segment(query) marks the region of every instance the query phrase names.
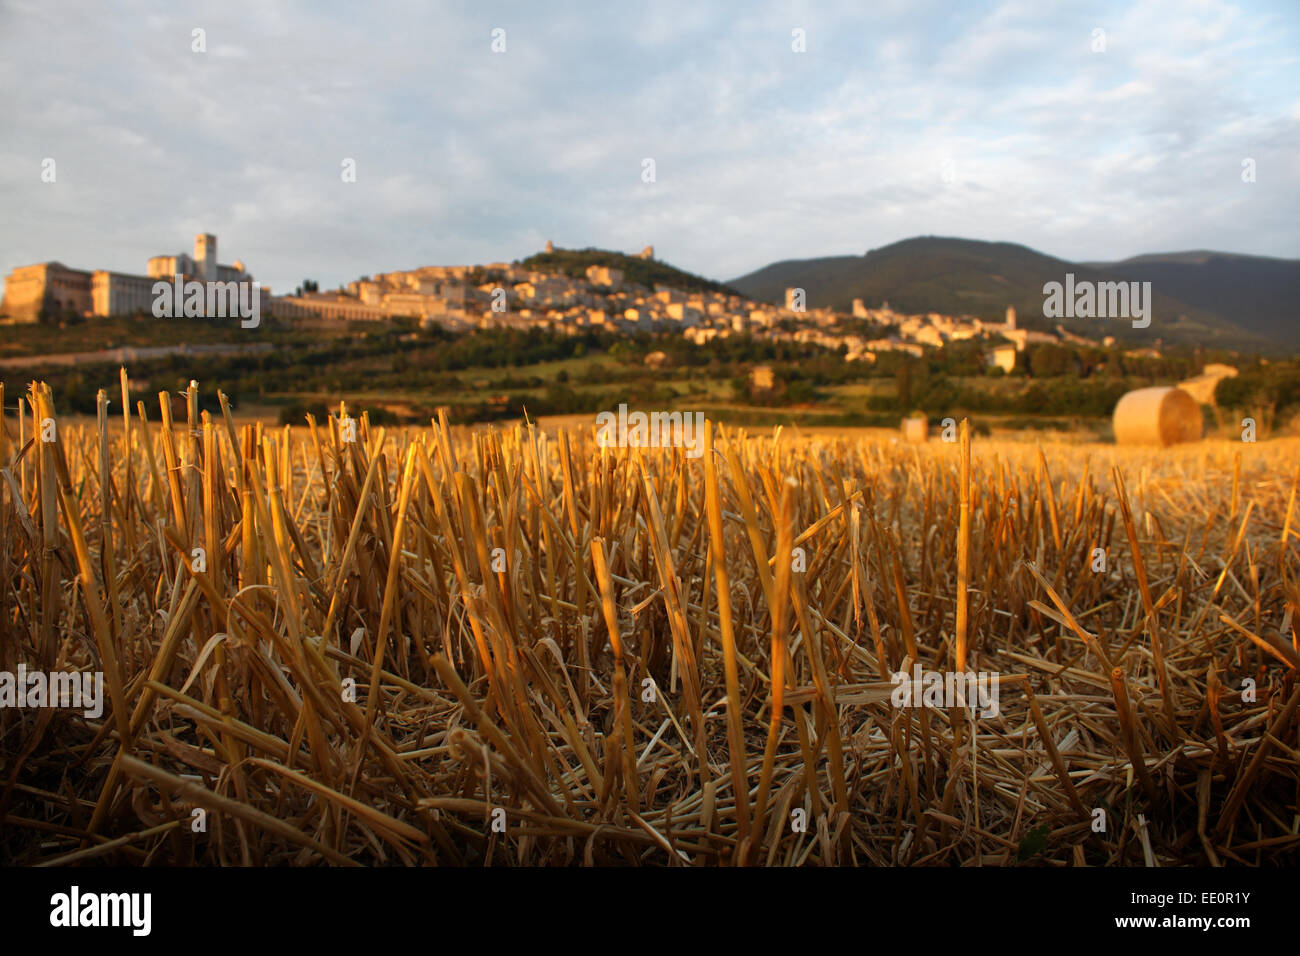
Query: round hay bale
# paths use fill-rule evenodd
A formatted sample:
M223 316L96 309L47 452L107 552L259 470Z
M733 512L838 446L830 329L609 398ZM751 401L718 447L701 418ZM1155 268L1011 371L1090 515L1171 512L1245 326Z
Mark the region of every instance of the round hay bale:
M1177 387L1153 387L1132 391L1124 395L1116 405L1113 421L1115 438L1118 444L1153 444L1164 446L1201 439L1203 432L1203 416L1199 405L1191 395Z
M901 427L904 440L909 443L925 443L928 439L929 429L928 420L924 417L908 417L903 419Z

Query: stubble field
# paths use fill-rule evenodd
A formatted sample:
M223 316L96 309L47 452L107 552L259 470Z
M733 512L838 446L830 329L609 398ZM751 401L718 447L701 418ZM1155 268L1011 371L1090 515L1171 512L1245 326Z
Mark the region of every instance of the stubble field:
M676 448L596 448L593 428L383 429L339 416L290 430L201 415L192 388L187 422L170 422L170 403L123 412L116 387L97 424L59 424L57 397L37 384L0 428L0 671L102 672L105 701L97 718L70 708L0 706L0 863L548 865L1272 865L1294 863L1300 841L1300 739L1297 632L1300 621L1300 440L1204 442L1164 450L996 439L905 445L885 435L751 434L711 425L701 457ZM983 674L997 704L984 713L947 698L900 707L896 673Z

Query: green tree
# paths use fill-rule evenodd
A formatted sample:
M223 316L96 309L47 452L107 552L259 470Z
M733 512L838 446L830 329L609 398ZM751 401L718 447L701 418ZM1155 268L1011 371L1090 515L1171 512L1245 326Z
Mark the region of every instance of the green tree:
M1069 352L1061 346L1052 344L1044 344L1033 347L1028 354L1029 373L1036 378L1050 378L1065 375L1071 367L1071 358Z

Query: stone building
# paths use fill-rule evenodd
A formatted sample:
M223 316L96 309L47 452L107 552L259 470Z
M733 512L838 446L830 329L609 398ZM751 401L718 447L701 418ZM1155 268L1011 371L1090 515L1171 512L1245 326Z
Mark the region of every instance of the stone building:
M364 276L346 286L347 293L305 294L274 299L271 309L276 315L294 319L315 319L329 322L346 321L377 321L398 316L419 319L422 325L438 324L448 328L456 328L469 321L471 307L475 301L489 301L495 286L491 282L473 289L468 283L475 267L465 266L426 266L415 269ZM482 268L489 271L503 271L509 268L506 264L492 264ZM489 320L488 327L502 324ZM517 296L509 295L511 301L517 301ZM482 325L476 318L472 324Z
M95 316L111 316L130 315L138 313L151 314L155 295L152 288L159 279L146 276L140 276L97 270L92 276L92 311Z
M380 321L389 318L389 312L381 306L364 303L353 297L334 293L313 293L300 296L286 296L271 298L270 310L276 317L301 320L363 321Z
M92 288L92 272L71 269L56 261L14 268L6 278L4 299L0 306L0 314L8 317L10 321L26 323L39 321L42 313L55 317L70 313L80 316L93 315Z
M1017 349L1015 345L999 345L992 348L986 355L986 361L989 366L1001 368L1009 374L1015 367L1017 359Z
M749 377L749 385L752 392L769 392L775 389L776 382L773 370L770 366L756 366L751 369Z
M623 283L623 270L606 266L593 265L586 268L586 279L592 286L604 286L616 289Z
M15 268L6 279L4 301L0 305L0 314L16 322L36 322L43 313L56 318L69 313L84 317L133 314L139 312L151 313L154 299L153 284L160 280L173 280L177 274L184 280L217 281L253 281L240 260L229 266L217 264L217 238L207 233L196 236L193 256L183 253L150 257L146 275L135 275L105 270L88 271L71 269L56 261Z
M156 279L171 279L178 274L187 279L203 281L251 281L252 277L247 274L242 261L236 260L233 265L222 265L217 263L217 236L205 233L195 236L193 257L184 253L154 256L147 261L147 276Z

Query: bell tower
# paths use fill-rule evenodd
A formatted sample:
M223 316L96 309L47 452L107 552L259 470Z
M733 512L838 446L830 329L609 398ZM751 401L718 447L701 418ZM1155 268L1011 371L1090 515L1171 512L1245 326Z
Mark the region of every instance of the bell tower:
M205 233L196 235L195 239L194 256L196 267L200 273L200 278L205 281L215 281L217 277L217 236Z

